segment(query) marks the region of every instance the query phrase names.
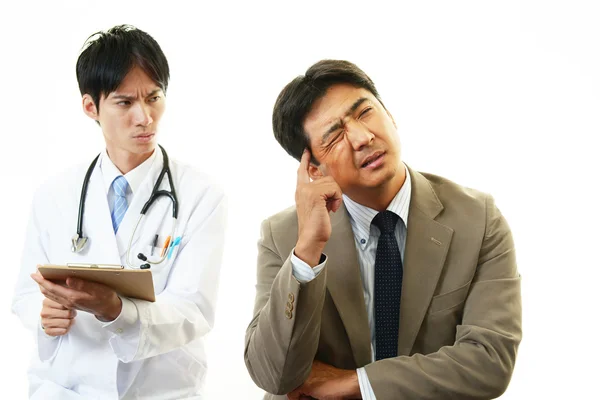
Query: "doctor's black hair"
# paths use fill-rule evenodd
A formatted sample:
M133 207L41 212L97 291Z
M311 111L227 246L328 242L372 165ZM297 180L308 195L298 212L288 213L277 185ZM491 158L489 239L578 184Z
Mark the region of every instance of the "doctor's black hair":
M82 51L78 58L76 66L76 74L81 95L90 94L99 113L99 102L102 95L108 96L112 92L116 90L132 67L138 66L166 93L170 76L168 62L158 43L149 34L130 25L118 25L105 32L101 31L93 34L84 43Z
M279 95L274 106L272 118L273 133L276 139L286 152L299 161L305 148L310 148L308 136L304 129L304 122L315 102L323 97L331 86L338 84L349 84L356 87L365 89L372 93L383 106L383 103L373 82L368 75L354 64L348 61L324 59L314 64L306 71L305 75L298 76L285 86ZM314 156L310 160L316 165L320 165Z

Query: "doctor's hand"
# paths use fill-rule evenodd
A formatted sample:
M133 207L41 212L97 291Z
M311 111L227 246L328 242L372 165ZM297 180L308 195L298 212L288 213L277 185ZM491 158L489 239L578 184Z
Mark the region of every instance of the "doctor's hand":
M336 212L342 204L342 193L340 188L332 177L326 176L311 182L309 171L311 153L306 149L302 156L297 175L297 185L295 197L298 220L298 241L295 248L295 255L312 267L318 265L323 250L330 237L332 229L329 213L331 211Z
M349 370L339 369L323 362L316 360L313 363L311 371L305 382L299 387L287 395L289 400L315 399L324 400L335 400L358 399L362 398L356 370Z
M52 336L61 336L67 334L75 321L76 310L68 308L55 301L45 298L43 301L42 309L40 314L41 318L41 325L47 335Z
M104 322L112 321L120 315L122 306L122 301L113 289L105 285L85 280L68 277L65 286L44 279L42 275L37 272L31 275L32 279L38 283L41 292L46 298L58 303L68 309L75 309L91 313L98 319Z

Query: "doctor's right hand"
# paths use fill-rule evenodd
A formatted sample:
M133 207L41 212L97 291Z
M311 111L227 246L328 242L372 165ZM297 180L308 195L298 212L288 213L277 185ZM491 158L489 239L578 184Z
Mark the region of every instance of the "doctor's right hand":
M331 234L332 229L329 213L331 211L336 212L342 204L342 192L336 181L330 176L323 176L311 182L309 172L311 153L306 149L302 156L297 175L297 185L295 197L298 220L298 241L295 248L295 255L312 267L318 265L323 250Z
M59 303L45 297L43 301L43 306L40 314L41 318L41 326L45 333L50 336L59 336L67 334L75 321L76 310L67 308Z

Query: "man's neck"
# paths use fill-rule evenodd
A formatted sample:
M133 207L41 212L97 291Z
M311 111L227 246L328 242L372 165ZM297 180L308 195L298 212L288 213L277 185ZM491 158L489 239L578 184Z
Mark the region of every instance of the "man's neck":
M402 164L402 168L397 172L393 178L380 187L372 188L361 188L359 192L355 193L346 193L347 196L357 203L375 210L380 211L386 210L389 205L405 183L406 179L406 170Z
M124 175L136 168L149 158L153 154L154 150L150 151L151 152L137 154L117 149L112 149L107 146L107 152L110 159L120 172Z

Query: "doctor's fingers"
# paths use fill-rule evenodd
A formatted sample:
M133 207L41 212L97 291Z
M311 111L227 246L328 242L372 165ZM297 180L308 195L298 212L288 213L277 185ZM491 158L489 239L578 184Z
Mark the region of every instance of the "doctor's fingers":
M67 309L71 309L75 308L74 304L70 299L62 297L47 289L41 286L40 285L40 289L41 293L45 296L45 298L50 300L61 305L63 308Z
M42 318L41 323L45 331L49 328L70 329L70 328L74 323L75 319L71 319L69 318L65 319L57 318Z
M60 285L44 279L40 280L34 278L39 285L41 293L47 298L56 302L67 308L76 308L76 304L83 298L89 297L89 294Z
M73 319L42 319L41 322L44 331L47 335L52 336L60 336L65 334L69 332L72 326L76 321Z
M42 304L44 308L45 307L53 308L61 310L68 310L68 308L58 302L55 301L45 297Z
M39 315L43 318L54 319L73 319L77 315L76 310L63 309L59 309L47 307L44 306L41 311Z

